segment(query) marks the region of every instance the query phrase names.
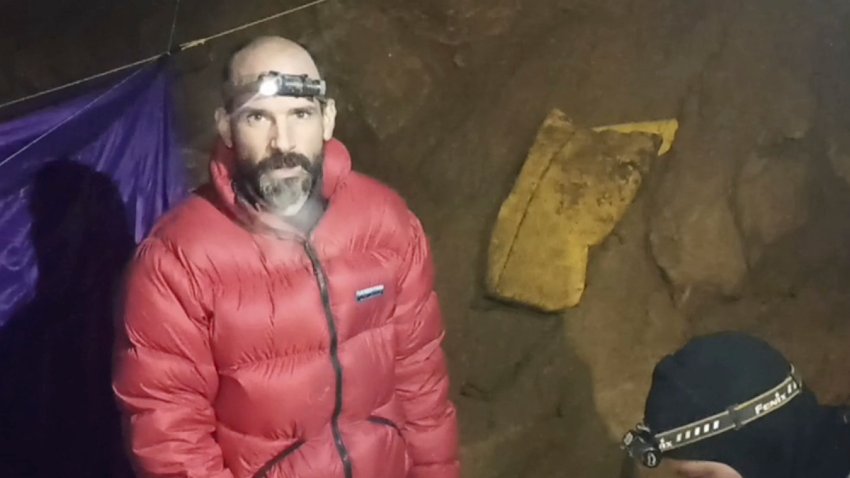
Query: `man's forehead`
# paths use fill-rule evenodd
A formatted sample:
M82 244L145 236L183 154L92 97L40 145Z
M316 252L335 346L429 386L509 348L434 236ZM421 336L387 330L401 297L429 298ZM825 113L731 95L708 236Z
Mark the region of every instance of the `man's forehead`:
M273 97L261 97L252 99L243 104L239 109L244 111L255 110L273 112L280 112L304 108L317 108L318 106L315 100L308 98L304 98L284 96L277 96Z

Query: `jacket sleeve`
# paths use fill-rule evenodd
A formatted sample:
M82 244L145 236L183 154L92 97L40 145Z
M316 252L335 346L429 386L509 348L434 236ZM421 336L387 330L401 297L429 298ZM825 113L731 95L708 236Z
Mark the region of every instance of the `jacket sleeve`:
M445 334L438 299L434 289L434 267L427 238L418 219L410 213L411 240L404 257L396 313L397 354L396 359L397 394L401 401L406 418L402 431L413 461L412 478L458 478L460 474L458 455L458 431L455 407L449 399L449 380L445 357L441 345Z
M211 404L217 392L218 378L212 356L202 303L198 298L201 289L180 261L178 252L157 239L149 239L140 246L128 273L124 301L119 315L124 324L118 327L113 387L124 415L133 461L139 477L158 478L232 478L233 474L224 467L221 449L214 439L215 415Z

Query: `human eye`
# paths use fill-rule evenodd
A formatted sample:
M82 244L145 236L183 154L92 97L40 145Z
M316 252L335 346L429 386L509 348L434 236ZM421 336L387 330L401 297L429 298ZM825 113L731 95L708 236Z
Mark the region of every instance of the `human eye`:
M243 114L243 121L250 126L258 125L263 122L268 120L267 115L262 112L256 111L251 111Z
M293 111L294 116L299 119L308 119L312 117L314 113L311 109L305 108L300 108Z

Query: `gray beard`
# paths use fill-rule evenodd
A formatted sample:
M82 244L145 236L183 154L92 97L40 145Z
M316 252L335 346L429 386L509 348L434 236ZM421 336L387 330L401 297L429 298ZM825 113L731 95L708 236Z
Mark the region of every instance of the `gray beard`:
M233 188L237 195L248 203L254 208L285 218L293 215L293 211L286 211L306 201L321 184L324 160L324 150L319 155L311 160L304 156L297 153L285 154L281 153L275 154L263 160L258 165L252 166L245 163L238 164L233 179ZM301 169L302 174L294 177L284 178L275 177L275 172L283 167L297 167Z
M235 194L254 209L276 215L304 234L309 233L315 227L325 211L327 204L323 192L323 157L314 168L315 173L307 178L293 178L277 179L269 177L268 174L261 174L254 179L238 172L231 183ZM296 214L289 216L282 214L285 209L302 199L306 187L306 201Z
M257 194L262 202L269 211L274 213L278 211L282 213L288 208L305 200L309 195L315 184L315 180L312 176L285 178L274 178L272 173L265 173L260 175L257 181Z

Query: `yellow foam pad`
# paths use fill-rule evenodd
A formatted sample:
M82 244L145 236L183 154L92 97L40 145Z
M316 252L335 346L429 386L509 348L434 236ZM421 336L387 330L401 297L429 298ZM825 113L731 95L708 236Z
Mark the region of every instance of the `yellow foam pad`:
M589 248L602 242L613 229L631 203L651 162L664 148L664 134L676 134L671 122L663 124L654 122L589 129L576 127L564 113L556 109L549 114L539 129L519 176L511 192L502 205L492 233L488 257L487 286L490 295L503 300L520 303L546 311L557 311L577 305L584 291Z

